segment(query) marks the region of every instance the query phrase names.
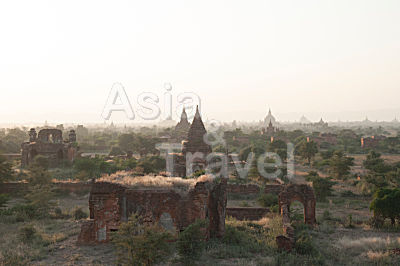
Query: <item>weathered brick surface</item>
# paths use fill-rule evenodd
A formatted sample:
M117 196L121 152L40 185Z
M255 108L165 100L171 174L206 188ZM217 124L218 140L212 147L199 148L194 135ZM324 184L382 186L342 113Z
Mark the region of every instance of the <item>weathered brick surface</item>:
M307 224L313 225L316 223L315 214L315 210L316 202L313 188L305 184L290 184L283 186L278 198L280 212L282 217L284 232L285 230L285 236L282 235L277 237L276 240L279 249L287 251L291 251L295 244L294 231L290 224L290 214L289 212L291 203L296 200L302 203L304 207L304 222Z
M253 184L240 185L232 184L228 184L227 191L228 193L243 194L256 194L260 193L261 188L257 185ZM266 185L264 189L264 193L266 193L279 194L281 191L283 187L282 185L278 185L272 184L274 185Z
M259 220L265 216L265 215L271 211L267 208L251 208L231 207L226 209L227 215L235 218L238 220L247 220L254 221Z
M33 127L29 132L29 141L21 144L21 167L27 167L31 163L37 155L41 155L47 157L49 162L50 167L54 167L60 165L64 160L68 160L72 162L77 155L78 148L75 144L76 140L76 134L74 130L70 131L68 140L64 140L62 135L62 131L58 129L43 129L39 131L38 135Z
M283 187L282 191L279 195L279 208L282 215L289 215L288 211L292 202L296 200L302 203L304 207L304 223L312 225L316 223L315 211L316 201L313 189L309 186L305 184L295 185L297 184L290 184Z
M81 234L79 237L79 244L102 243L110 240L110 232L117 229L121 222L126 221L132 213L138 213L142 218L144 223L159 223L168 229L177 233L183 230L198 219L207 219L209 222L209 227L207 231L207 236L220 237L224 234L225 226L226 194L226 179L217 184L211 181L199 182L194 187L185 193L179 193L175 190L171 190L155 188L147 188L137 189L109 183L94 183L89 200L90 218L93 225L90 227L86 224L82 226Z

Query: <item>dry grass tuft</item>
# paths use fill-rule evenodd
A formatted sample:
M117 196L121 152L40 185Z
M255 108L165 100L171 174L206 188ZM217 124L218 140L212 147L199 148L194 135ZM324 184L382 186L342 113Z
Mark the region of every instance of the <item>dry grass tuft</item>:
M98 179L97 182L105 182L119 184L126 186L137 188L151 188L176 189L185 190L187 191L194 187L198 182L212 181L212 177L207 175L203 175L196 179L184 179L180 177L175 177L153 176L134 176L133 172L120 171L110 175L105 175Z
M378 255L386 253L390 248L396 247L400 245L400 238L396 237L368 237L353 239L345 236L337 241L336 246L347 253L350 253L354 255L360 255L364 253L369 257L373 257L377 258Z

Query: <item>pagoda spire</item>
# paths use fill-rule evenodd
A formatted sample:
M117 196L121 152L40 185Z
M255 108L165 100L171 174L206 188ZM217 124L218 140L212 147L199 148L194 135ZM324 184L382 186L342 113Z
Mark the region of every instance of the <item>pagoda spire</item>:
M196 113L194 117L193 121L189 129L187 140L187 142L185 145L183 153L186 154L186 152L190 152L194 154L196 152L201 152L207 155L208 154L212 152L211 147L212 146L210 146L204 142L204 136L207 132L205 128L204 124L201 118L198 106L196 108Z
M183 107L183 110L181 116L181 121L187 121L187 114L185 110L185 107Z

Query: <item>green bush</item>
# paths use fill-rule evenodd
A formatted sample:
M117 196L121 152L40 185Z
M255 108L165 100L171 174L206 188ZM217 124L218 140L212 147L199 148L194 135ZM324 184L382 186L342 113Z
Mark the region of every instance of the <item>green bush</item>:
M277 204L270 207L271 212L275 213L279 213L280 209L279 211L279 205Z
M5 207L6 204L9 200L9 196L6 194L0 194L0 208Z
M317 201L322 201L320 202L326 201L326 197L331 195L333 190L332 187L335 183L335 182L330 181L330 178L321 178L318 174L317 172L313 171L311 172L310 172L306 178L307 181L311 181Z
M278 199L277 195L268 193L268 194L263 193L263 194L260 195L257 200L260 205L264 207L270 207L278 204Z
M240 206L241 207L250 207L251 206L247 201L243 201L239 204Z
M185 263L189 263L194 261L198 259L202 254L205 247L205 231L207 227L207 222L204 220L197 220L196 222L190 225L183 231L179 235L177 243L177 249L179 256L180 254L181 260Z
M371 217L368 221L368 223L371 227L379 229L383 227L384 223L384 219L380 218L382 217L376 216L378 217Z
M295 246L296 252L303 255L310 255L314 253L315 251L314 245L311 237L307 231L303 230L296 236L296 241Z
M357 195L353 193L353 192L349 190L344 190L346 191L342 191L340 194L341 197L356 197Z
M26 205L30 206L31 210L34 210L34 218L46 218L50 216L50 213L54 212L54 209L57 205L55 200L54 202L54 194L51 187L47 185L37 185L30 188L30 191L25 197L29 203Z
M37 217L36 209L33 205L27 204L18 204L11 208L11 212L16 215L16 220L17 222L21 222L28 221L33 219Z
M117 265L154 265L169 256L170 252L170 247L169 242L171 238L170 234L160 227L156 225L145 225L140 222L140 218L137 214L133 214L126 223L122 223L119 228L118 232L115 233L112 239L117 251L118 261Z
M226 225L225 229L225 233L222 239L223 243L233 245L240 245L245 243L248 242L249 238L250 238L248 234L247 233L243 231L239 231L237 228L230 225Z
M21 242L26 243L31 243L34 239L36 236L37 231L35 227L31 225L25 225L21 227L20 227L18 231L18 238Z
M399 206L400 198L400 189L396 188L392 189L385 188L377 190L374 196L373 200L370 205L370 209L374 212L374 217L380 217L383 219L388 218L391 220L391 224L394 225L396 218L400 217L400 204Z
M322 218L324 220L331 220L332 219L331 212L330 214L329 210L325 210L323 213Z
M88 218L88 214L81 209L83 208L76 208L73 212L73 216L75 220L79 220Z
M347 217L346 221L345 222L345 227L348 228L354 228L353 219L351 214L350 213Z

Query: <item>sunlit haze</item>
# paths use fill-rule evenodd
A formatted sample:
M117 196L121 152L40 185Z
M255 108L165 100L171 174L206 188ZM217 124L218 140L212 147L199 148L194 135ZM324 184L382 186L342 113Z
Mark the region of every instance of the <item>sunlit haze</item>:
M370 120L392 120L400 115L399 99L400 95L400 1L175 1L1 1L0 6L0 112L0 123L43 123L46 119L50 123L103 123L101 113L112 85L119 81L124 87L134 107L136 95L148 91L158 94L162 105L165 83L171 83L173 99L181 92L194 92L200 96L203 116L207 119L250 121L263 120L270 107L279 121L296 121L304 114L313 122L323 118L328 121L364 120L367 115ZM115 120L125 120L119 115Z

